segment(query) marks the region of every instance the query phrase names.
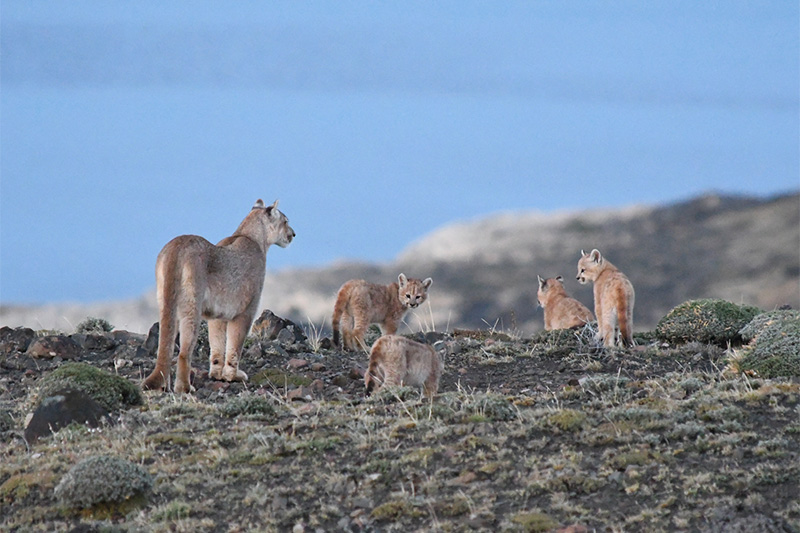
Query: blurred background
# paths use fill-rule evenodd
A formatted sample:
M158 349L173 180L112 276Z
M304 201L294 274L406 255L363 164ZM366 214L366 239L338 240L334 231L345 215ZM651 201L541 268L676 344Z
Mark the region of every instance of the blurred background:
M257 199L279 200L298 236L289 249L270 249L267 269L274 275L354 264L378 265L387 284L396 277L395 266L423 264L442 246L413 248L441 228L500 216L622 209L630 205L665 206L715 194L769 198L800 189L800 19L797 2L693 1L611 2L206 2L106 1L40 2L4 0L0 8L0 302L7 309L44 304L134 300L153 292L155 256L165 243L178 234L200 234L215 243L232 232ZM565 277L571 276L577 250L558 259ZM328 292L362 271L345 267ZM574 241L592 248L602 223L596 221L594 237ZM527 260L536 281L536 249ZM303 315L302 304L285 304Z

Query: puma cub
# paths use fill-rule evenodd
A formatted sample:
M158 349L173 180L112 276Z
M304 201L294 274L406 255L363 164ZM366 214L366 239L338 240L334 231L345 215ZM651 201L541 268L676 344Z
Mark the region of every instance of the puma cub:
M156 265L157 296L160 312L160 328L158 352L155 370L143 381L143 389L168 389L172 355L176 334L180 332L180 346L174 391L178 393L190 392L190 358L196 344L201 317L208 320L210 355L209 377L229 381L247 381L247 375L238 368L240 352L257 310L264 281L267 250L272 243L285 248L296 235L289 225L286 216L277 209L277 201L267 208L260 198L232 236L225 238L215 245L200 236L190 235L179 236L167 243L158 255Z
M617 345L617 329L619 333L619 341L625 346L633 346L632 331L633 327L634 289L628 278L618 269L603 257L598 250L594 249L588 255L581 249L581 257L578 263L578 271L577 280L583 285L590 281L594 282L594 299L595 313L598 323L599 337L605 346L609 347Z
M383 386L396 386L403 385L417 387L422 386L425 397L432 398L438 390L439 382L443 369L443 362L432 346L414 341L398 335L386 335L378 339L371 348L369 366L365 376L365 384L368 396L373 390L378 390Z
M398 277L398 281L388 285L380 285L361 280L352 280L347 282L339 289L332 318L333 344L340 347L339 338L340 328L344 348L355 351L360 348L367 352L364 336L370 324L380 323L383 334L390 335L396 333L401 319L409 308L416 308L426 300L428 289L432 283L432 279L408 279L402 272Z
M594 319L592 312L577 300L568 296L564 287L562 276L546 279L538 276L539 287L537 295L539 304L544 310L544 330L567 329L583 326Z

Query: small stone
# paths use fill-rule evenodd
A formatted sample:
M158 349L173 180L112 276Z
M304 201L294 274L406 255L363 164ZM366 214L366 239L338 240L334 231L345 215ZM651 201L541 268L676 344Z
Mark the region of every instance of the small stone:
M344 388L348 386L350 382L349 378L343 374L336 374L331 381L333 385L338 386L336 387Z
M304 359L292 358L287 363L287 367L293 369L299 369L308 366L308 361Z
M313 363L312 363L310 367L312 371L318 372L323 371L327 368L326 367L323 363L317 362Z
M324 390L324 382L320 379L316 379L311 383L310 388L314 391L320 393Z
M349 375L350 379L354 380L358 380L363 379L365 374L365 370L358 366L354 366L350 368Z
M289 391L287 394L287 400L292 401L311 401L313 398L310 390L306 387L299 387Z

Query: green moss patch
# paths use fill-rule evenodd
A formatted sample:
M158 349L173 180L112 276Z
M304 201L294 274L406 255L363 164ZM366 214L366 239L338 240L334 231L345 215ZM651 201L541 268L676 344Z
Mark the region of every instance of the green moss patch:
M659 322L656 328L656 333L659 339L673 344L680 344L692 341L715 344L723 346L730 342L741 342L740 330L761 312L758 308L746 305L738 305L724 300L714 299L702 299L686 302L674 308L663 318Z

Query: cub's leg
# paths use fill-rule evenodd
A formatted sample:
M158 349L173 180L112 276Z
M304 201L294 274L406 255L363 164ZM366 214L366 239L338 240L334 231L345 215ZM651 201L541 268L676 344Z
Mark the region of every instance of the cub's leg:
M227 322L223 320L208 320L208 326L210 351L209 372L209 378L218 380L222 379L222 375L225 358L226 338Z
M360 349L368 353L370 350L365 341L365 333L370 324L366 318L356 316L354 319L354 325L351 336L351 343L352 345L350 349L353 351L357 351Z
M344 310L340 320L339 326L342 338L341 348L344 350L351 350L354 322L353 316L346 310Z
M198 312L181 318L179 327L180 331L180 347L177 365L176 380L174 390L175 393L187 393L195 391L191 385L190 380L190 360L197 342L198 329L200 318Z
M603 316L604 316L602 324L598 324L600 334L605 347L612 347L616 346L617 338L617 312L616 308L609 306L605 311Z
M227 324L227 341L225 365L222 371L222 379L226 381L247 381L248 377L246 373L238 369L240 355L244 342L246 336L252 322L252 316L248 313L243 313L231 320Z

